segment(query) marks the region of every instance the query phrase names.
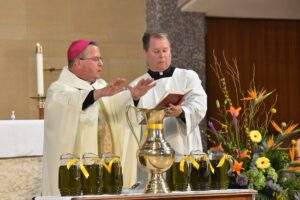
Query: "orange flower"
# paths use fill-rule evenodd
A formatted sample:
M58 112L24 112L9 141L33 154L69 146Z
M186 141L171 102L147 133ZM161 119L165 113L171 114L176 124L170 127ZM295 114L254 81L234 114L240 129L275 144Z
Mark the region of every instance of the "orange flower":
M274 143L273 135L268 139L267 144L268 148L269 148L273 147Z
M218 151L224 152L224 150L222 146L222 144L220 144L216 146L210 148L211 151L215 151L220 152Z
M292 123L288 126L289 127L285 129L284 133L287 134L291 133L298 125L299 124L292 124Z
M248 96L243 98L243 99L240 100L254 100L254 104L257 104L261 102L266 98L272 93L274 92L272 91L266 94L266 90L263 90L263 89L258 92L257 93L255 88L253 89L251 89L246 92L248 92Z
M273 127L277 132L282 133L282 129L276 124L277 123L272 120L271 123Z
M271 123L274 129L278 132L282 134L288 134L292 132L298 125L298 124L289 123L291 124L285 129L284 130L277 125L274 121L271 121Z
M243 159L247 158L251 158L250 155L250 151L248 150L242 150L244 151L237 150L237 154L238 158Z
M243 99L240 100L253 100L257 98L257 93L255 88L253 89L251 89L246 92L248 92L248 96L243 98Z
M239 163L238 161L234 160L234 163L232 167L232 172L236 172L238 174L242 173L241 172L241 170L245 169L241 166L243 166L243 162L241 162Z
M229 110L226 111L228 112L234 117L238 117L239 113L241 109L241 107L235 108L232 106L231 105Z

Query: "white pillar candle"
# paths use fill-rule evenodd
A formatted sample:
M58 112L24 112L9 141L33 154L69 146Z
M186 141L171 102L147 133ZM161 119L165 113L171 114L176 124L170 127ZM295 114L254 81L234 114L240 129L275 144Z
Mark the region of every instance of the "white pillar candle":
M38 96L44 96L44 86L43 69L43 52L42 47L38 42L36 45L36 64L37 80L37 92Z

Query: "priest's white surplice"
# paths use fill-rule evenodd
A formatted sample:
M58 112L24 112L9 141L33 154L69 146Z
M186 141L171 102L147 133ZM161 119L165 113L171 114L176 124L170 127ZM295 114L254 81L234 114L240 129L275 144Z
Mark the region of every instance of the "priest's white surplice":
M186 95L182 104L182 109L184 110L185 118L186 123L179 118L170 117L164 118L164 137L170 144L176 153L183 154L188 154L194 150L202 150L201 133L200 135L199 126L200 121L204 118L207 108L207 96L201 84L201 81L198 76L194 71L185 69L175 68L172 77L167 77L161 78L155 81L157 85L151 89L139 100L138 107L142 108L146 108L150 109L155 107L157 104L168 91L185 91L190 89L193 90ZM147 73L139 77L131 84L134 85L142 78L151 78L149 74Z

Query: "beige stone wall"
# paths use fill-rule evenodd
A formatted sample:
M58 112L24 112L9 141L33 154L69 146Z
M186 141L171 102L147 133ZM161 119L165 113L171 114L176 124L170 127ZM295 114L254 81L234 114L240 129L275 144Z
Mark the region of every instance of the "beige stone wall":
M42 157L28 157L24 158L18 158L0 159L0 200L28 200L32 199L32 197L41 195L42 175Z
M141 36L145 29L145 0L53 0L49 1L45 0L0 0L0 84L1 88L0 99L0 119L8 119L10 115L11 110L15 110L17 119L33 119L37 118L37 110L35 100L29 98L36 95L35 43L40 42L44 47L44 68L60 68L66 64L65 54L70 41L80 38L84 38L96 40L99 44L105 60L105 68L103 76L107 81L114 77L121 76L131 80L136 76L142 73L145 67L141 45ZM54 72L44 71L45 87L45 91L50 83L57 79L59 72Z

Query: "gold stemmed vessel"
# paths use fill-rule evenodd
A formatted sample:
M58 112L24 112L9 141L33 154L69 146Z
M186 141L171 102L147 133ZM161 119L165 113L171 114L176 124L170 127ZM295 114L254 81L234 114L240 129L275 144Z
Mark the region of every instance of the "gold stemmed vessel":
M137 153L137 159L141 165L149 170L148 182L144 190L145 193L169 193L170 191L163 177L162 173L171 167L174 161L175 157L175 153L168 142L164 139L163 134L163 120L165 116L165 110L143 109L137 108L132 106L128 106L126 113L127 120L133 134L139 146ZM129 111L132 107L137 113L141 113L143 117L142 122L145 124L146 128L145 134L140 137L136 134L133 128L132 123L129 118Z

